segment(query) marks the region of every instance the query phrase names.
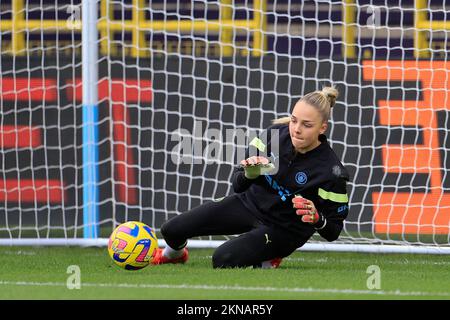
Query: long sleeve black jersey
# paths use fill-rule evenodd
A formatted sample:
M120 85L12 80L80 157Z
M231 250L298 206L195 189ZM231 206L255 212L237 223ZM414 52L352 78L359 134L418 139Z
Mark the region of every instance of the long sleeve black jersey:
M268 133L278 130L279 140L279 152L273 152L274 142L273 135L268 134L266 139L254 138L248 146L246 156L253 155L262 155L268 157L278 170L272 175L262 175L255 179L246 179L243 168L237 167L233 175L233 188L246 207L264 222L277 225L294 233L306 242L316 231L329 242L337 239L343 227L343 220L347 217L349 208L346 186L349 176L347 171L329 145L325 135L320 135L319 139L321 143L318 147L304 154L296 152L291 142L288 125L275 125L266 129ZM322 218L315 224L303 223L293 207L292 199L296 194L313 201Z

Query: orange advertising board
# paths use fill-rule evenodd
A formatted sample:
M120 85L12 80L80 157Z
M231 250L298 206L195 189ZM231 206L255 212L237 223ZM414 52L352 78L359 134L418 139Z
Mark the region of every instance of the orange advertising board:
M421 144L385 144L382 148L382 163L386 173L407 174L428 174L428 192L403 191L400 189L395 192L380 191L372 193L375 228L376 233L399 233L448 234L450 230L450 193L445 193L443 189L443 172L439 138L439 129L437 119L437 111L450 110L450 63L442 61L365 61L363 65L363 81L406 81L414 81L420 83L421 92L417 96L417 100L378 100L376 108L378 113L380 124L384 126L409 127L414 126L421 130L423 137Z

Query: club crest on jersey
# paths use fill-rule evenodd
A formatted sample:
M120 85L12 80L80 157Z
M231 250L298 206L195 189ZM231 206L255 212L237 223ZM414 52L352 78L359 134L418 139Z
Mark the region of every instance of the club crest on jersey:
M307 181L308 180L307 175L303 172L298 172L295 177L296 182L300 185L304 185Z

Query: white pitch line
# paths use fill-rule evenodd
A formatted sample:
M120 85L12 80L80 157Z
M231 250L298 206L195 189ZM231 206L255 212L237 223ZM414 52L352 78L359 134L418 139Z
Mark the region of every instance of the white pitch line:
M298 257L300 258L292 257L283 258L283 261L288 261L311 262L324 263L329 262L346 264L349 263L355 263L355 259L346 259L325 257L323 258L318 258ZM410 265L414 264L415 265L450 265L450 261L428 262L430 261L413 261L405 259L406 260L399 261L391 260L373 261L374 263L385 264L391 264ZM210 260L212 257L212 255L208 255L204 256L200 256L194 257L192 259L206 260Z
M392 260L386 260L374 261L374 263L385 264L408 265L450 265L450 261L440 261L436 262L422 261L413 261L405 259L400 261ZM344 264L351 263L355 263L355 260L347 259L337 259L327 257L323 258L319 258L311 259L307 257L305 258L301 258L287 257L285 261L290 261L313 262L331 262L335 263L338 262Z
M87 287L100 288L104 287L111 288L130 288L153 289L178 289L201 290L211 290L216 291L220 290L249 291L282 292L313 293L349 294L362 295L360 294L377 295L412 296L436 296L449 297L450 293L446 292L403 292L399 290L394 291L372 290L337 289L304 288L274 287L257 287L235 286L223 286L201 285L195 285L183 284L179 285L165 284L138 284L120 283L116 284L112 283L81 283L81 287ZM7 286L49 286L66 287L66 283L58 282L44 282L4 281L0 280L0 285Z

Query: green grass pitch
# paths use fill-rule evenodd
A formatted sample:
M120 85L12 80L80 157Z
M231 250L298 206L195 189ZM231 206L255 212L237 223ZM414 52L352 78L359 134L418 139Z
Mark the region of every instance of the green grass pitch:
M125 271L116 266L109 257L106 248L50 247L0 247L0 299L172 299L281 299L285 300L304 299L450 299L450 285L448 281L450 265L450 256L440 255L374 254L351 253L307 252L298 251L285 259L279 269L238 269L216 270L211 267L212 250L202 249L190 249L190 261L184 265L172 265L150 266L137 271ZM66 284L72 275L67 269L72 265L79 266L81 289L69 289ZM376 286L370 266L379 266L379 288L368 288L368 283Z

